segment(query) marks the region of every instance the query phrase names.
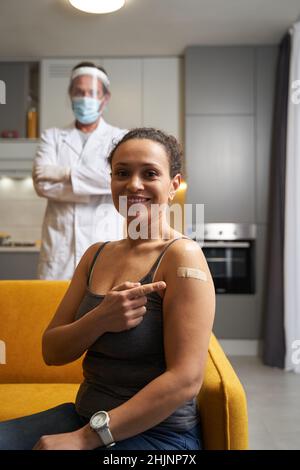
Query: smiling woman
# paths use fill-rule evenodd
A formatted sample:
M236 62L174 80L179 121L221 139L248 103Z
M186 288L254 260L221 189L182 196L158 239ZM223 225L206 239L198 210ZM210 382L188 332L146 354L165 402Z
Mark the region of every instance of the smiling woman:
M96 243L85 252L76 270L69 287L43 337L43 356L47 365L61 365L72 362L86 352L83 364L84 380L79 389L75 405L68 403L35 415L0 424L0 449L103 449L108 446L113 450L201 450L201 424L196 402L196 397L202 384L214 316L215 298L213 283L205 258L199 245L170 227L167 220L165 208L173 198L180 184L181 149L175 138L155 129L140 128L128 132L111 152L109 159L112 173L111 188L115 207L119 210L119 198L124 197L130 205L126 217L127 226L138 217L129 213L134 205L143 207L145 219L151 228L144 237L132 237L130 231L124 240ZM182 268L186 274L188 267L188 273L201 272L202 276L181 276ZM152 215L152 205L158 205L160 209ZM152 237L153 226L157 231L158 237Z

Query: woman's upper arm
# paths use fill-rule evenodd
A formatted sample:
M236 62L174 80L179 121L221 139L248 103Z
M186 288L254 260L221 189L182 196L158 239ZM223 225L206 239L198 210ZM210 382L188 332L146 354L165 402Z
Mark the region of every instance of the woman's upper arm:
M163 269L163 277L167 285L163 301L164 323L164 344L167 369L179 372L182 379L190 383L201 383L203 378L209 342L211 334L215 310L215 290L208 266L201 248L194 242L190 240L182 240L175 243L172 248L168 250ZM178 277L177 271L178 267L193 268L205 273L207 280L190 277Z
M92 261L96 251L99 247L99 243L97 243L88 248L82 257L75 271L69 286L65 294L58 307L54 316L46 330L47 331L55 327L65 325L74 322L76 312L85 294L87 286L88 275Z

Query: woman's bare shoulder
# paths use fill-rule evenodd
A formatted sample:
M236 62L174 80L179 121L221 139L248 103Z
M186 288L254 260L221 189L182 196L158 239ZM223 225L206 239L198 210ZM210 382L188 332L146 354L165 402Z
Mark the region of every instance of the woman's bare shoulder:
M209 274L209 269L207 264L206 259L199 243L190 239L186 238L182 238L177 240L168 248L162 261L162 265L164 273L172 272L179 267L183 267L196 268L203 270Z
M88 247L83 256L84 257L89 258L93 257L104 243L103 241L98 241L100 242L95 243Z
M88 270L89 272L89 268L90 268L97 253L101 248L104 244L108 244L110 249L115 248L120 245L120 243L124 240L118 240L116 241L109 241L108 243L103 241L100 241L93 244L86 250L82 258L82 262L84 263Z
M79 263L81 266L86 275L87 276L91 268L91 266L96 255L98 251L104 243L105 242L102 241L95 243L88 247L84 253Z
M167 250L166 254L168 253L170 257L174 258L179 260L183 258L196 256L197 259L200 259L203 255L204 257L201 247L199 243L191 239L187 238L180 238L175 241Z

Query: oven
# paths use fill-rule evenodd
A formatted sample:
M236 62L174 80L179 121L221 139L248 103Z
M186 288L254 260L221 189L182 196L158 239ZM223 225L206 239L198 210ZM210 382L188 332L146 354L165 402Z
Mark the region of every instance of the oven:
M224 223L211 223L204 225L204 242L200 243L210 269L214 282L216 293L221 294L255 294L255 249L256 229L255 225Z

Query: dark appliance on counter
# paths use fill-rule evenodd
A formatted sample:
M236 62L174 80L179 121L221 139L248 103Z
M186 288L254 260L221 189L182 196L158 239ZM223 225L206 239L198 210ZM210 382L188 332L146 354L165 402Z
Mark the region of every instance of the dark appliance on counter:
M204 224L204 242L197 240L201 245L207 261L214 281L215 289L217 294L255 294L255 250L256 226L252 224L214 223Z

